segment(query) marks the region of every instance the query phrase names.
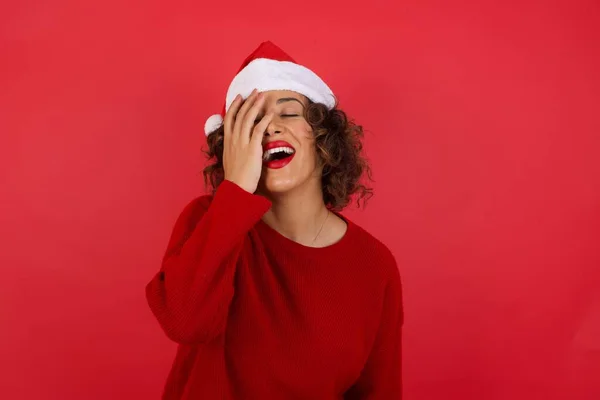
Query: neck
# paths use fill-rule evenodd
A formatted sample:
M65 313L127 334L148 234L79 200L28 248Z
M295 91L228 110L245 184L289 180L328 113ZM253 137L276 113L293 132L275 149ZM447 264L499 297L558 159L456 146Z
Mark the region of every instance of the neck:
M327 218L329 212L323 201L322 190L320 185L310 185L314 187L308 188L304 187L288 193L282 194L276 194L268 196L272 202L272 208L262 217L263 221L284 236L301 244L309 246L313 244L314 240L317 235L321 236L323 233L319 231Z

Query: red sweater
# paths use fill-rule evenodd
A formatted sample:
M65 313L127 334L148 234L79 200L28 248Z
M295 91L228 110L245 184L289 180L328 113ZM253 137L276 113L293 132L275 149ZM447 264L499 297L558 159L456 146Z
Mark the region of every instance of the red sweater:
M146 295L150 308L168 337L179 344L175 360L166 383L163 399L324 400L351 399L392 400L401 399L401 330L403 319L400 276L393 255L382 243L345 217L348 227L343 239L325 248L308 248L285 237L260 220L271 204L265 197L248 193L232 182L224 181L213 196L202 196L191 202L182 212L175 225L160 271L146 287Z

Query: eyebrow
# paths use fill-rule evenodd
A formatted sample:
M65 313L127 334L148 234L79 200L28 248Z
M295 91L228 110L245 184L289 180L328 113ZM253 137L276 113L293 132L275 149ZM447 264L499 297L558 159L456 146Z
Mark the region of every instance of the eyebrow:
M277 100L276 104L278 105L285 102L292 101L296 101L302 105L304 109L305 105L298 99L293 97L287 97L285 98L281 98Z

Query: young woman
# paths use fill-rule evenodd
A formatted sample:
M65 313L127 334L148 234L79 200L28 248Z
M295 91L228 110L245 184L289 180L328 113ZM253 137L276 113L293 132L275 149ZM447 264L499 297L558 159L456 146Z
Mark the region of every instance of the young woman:
M338 212L355 196L362 200L372 192L358 181L370 170L361 155L362 129L345 118L328 86L312 71L298 64L274 44L265 41L245 61L229 88L222 114L210 117L205 127L210 163L204 172L214 191L190 202L176 221L160 270L147 286L146 295L150 307L167 336L180 345L166 385L162 399L326 400L349 399L393 400L401 398L401 330L403 319L400 275L393 255L381 242Z

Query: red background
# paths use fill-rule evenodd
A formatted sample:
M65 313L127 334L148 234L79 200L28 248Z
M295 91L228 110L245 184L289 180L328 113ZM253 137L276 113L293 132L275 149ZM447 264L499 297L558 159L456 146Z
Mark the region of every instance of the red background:
M174 220L188 200L203 193L201 179L204 118L221 109L226 89L242 60L262 41L270 39L317 72L332 86L345 110L367 130L366 149L374 170L376 195L365 211L348 210L346 214L388 244L399 261L405 289L405 399L600 399L600 240L599 5L596 1L555 2L369 1L369 8L325 1L283 2L219 2L207 7L196 1L113 1L5 2L1 9L0 86L1 171L0 398L14 399L158 399L175 350L152 317L144 298L144 286L158 268Z

